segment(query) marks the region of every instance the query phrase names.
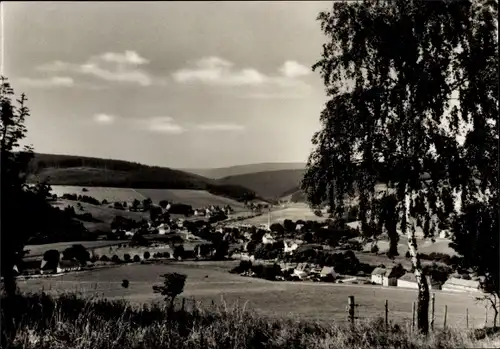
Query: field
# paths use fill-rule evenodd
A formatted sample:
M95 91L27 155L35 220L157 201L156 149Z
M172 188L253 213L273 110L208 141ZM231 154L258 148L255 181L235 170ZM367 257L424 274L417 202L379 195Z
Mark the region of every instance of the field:
M287 208L277 209L271 213L271 223L283 223L284 219L289 219L293 221L302 220L323 221L327 219L327 217L320 217L316 216L306 204L289 204ZM244 224L250 224L254 225L267 224L268 222L268 216L263 210L264 214L261 216L252 218L245 220L240 223Z
M383 315L385 299L389 299L389 316L391 320L402 322L411 320L412 302L416 300L416 290L365 285L331 284L300 282L273 282L260 279L242 277L227 272L236 262L174 262L164 265L146 265L136 264L71 274L49 278L19 281L19 286L22 291L39 291L43 289L47 292L79 291L86 295L100 295L110 299L124 299L136 303L151 302L159 297L152 292L152 285L161 282L160 274L167 272L183 273L188 276L183 297L193 298L206 304L212 301L220 303L221 299L230 304L237 302L241 305L247 302L246 307L266 316L296 318L329 323L333 321L342 322L346 321L346 305L348 295L354 295L356 303L360 305L357 310L359 318L373 318ZM484 325L485 313L484 307L475 303L473 295L467 294L436 291L436 327L441 327L443 323L445 305L447 305L447 322L449 326L465 327L465 308L469 309L469 325L478 327ZM123 279L129 280L130 284L127 289L120 287Z
M141 201L149 197L157 205L161 200L165 200L176 203L181 203L190 205L196 208L211 205L217 205L221 206L228 205L232 206L237 211L245 211L243 203L224 197L215 195L203 190L173 189L143 189L121 188L99 187L85 187L87 190L86 192L82 191L84 187L80 186L70 186L52 185L52 193L62 196L64 193L91 196L100 201L106 200L110 202L120 201L121 202L125 201L130 202L136 199Z

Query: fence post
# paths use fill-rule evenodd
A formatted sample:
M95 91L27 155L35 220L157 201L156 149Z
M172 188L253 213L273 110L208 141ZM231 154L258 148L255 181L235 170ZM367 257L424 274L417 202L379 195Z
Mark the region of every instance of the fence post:
M354 296L349 296L348 299L348 304L349 320L352 327L354 324L355 306Z
M469 321L468 308L466 308L466 326L468 330L469 327Z
M431 298L431 328L432 332L434 330L435 314L435 293L432 293Z
M444 322L443 327L446 328L447 316L447 305L445 305L444 308Z
M489 307L485 306L485 328L487 327L488 313L488 308Z
M388 300L385 300L385 324L387 330L388 327Z
M415 321L415 302L413 302L412 305L412 316L411 333L415 332L414 331Z
M184 313L185 309L185 298L182 298L182 310Z

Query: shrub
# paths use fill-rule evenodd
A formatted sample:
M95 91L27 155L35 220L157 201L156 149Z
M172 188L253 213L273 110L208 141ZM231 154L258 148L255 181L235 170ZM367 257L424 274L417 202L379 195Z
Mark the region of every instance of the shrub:
M236 267L231 270L230 273L233 273L240 274L247 271L251 270L252 266L252 263L249 261L240 261L240 264Z
M135 263L136 261L136 263L141 261L140 257L136 254L137 255L134 255L133 260Z
M153 285L153 291L160 294L165 297L165 301L170 301L170 310L173 310L173 307L175 298L183 292L184 287L187 276L182 274L174 273L169 273L161 275L164 279L163 285Z
M143 256L146 260L150 258L150 253L147 251L145 251Z
M372 246L370 251L372 252L370 253L375 253L375 254L379 252L378 244L377 246L376 244Z
M123 255L125 256L123 257L125 262L129 263L131 261L131 257L130 254L127 253Z
M109 261L109 257L105 256L107 255L102 255L99 260L104 262L108 262Z
M123 288L128 288L129 284L129 281L127 279L123 279L125 280L122 280L122 284L121 284Z
M410 258L411 256L409 251L408 250L405 254L405 258Z
M119 257L118 257L116 254L112 256L111 261L115 263L120 263L121 261Z
M173 255L175 259L182 258L184 255L185 250L183 245L179 245L174 248Z
M45 268L50 269L56 269L58 265L60 258L60 254L58 250L52 249L46 251L43 256L43 260L47 262L45 266Z

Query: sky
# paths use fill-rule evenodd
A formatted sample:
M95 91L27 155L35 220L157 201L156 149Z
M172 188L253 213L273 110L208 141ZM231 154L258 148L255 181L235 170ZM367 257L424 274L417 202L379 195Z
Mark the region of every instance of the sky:
M310 68L319 59L324 41L316 15L331 6L330 1L284 2L208 2L3 2L2 53L2 74L8 78L17 94L26 93L31 115L26 121L28 132L27 143L32 144L36 152L87 156L119 159L175 168L211 168L265 162L305 162L312 148L311 137L319 128L319 116L326 99L320 75Z

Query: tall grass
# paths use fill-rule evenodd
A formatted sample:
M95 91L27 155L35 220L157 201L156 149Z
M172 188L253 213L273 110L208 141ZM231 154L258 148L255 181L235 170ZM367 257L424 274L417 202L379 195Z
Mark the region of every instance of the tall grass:
M382 320L378 320L356 324L353 329L347 325L335 325L325 326L317 324L290 320L274 320L259 316L237 304L230 306L226 304L206 306L199 304L186 306L186 310L178 309L169 317L166 304L156 303L133 306L124 301L111 301L101 298L87 299L75 294L64 294L54 297L43 294L23 294L7 304L2 301L2 324L5 320L4 315L5 305L15 309L17 314L25 314L16 320L16 330L8 344L8 348L43 348L52 349L65 348L97 349L104 348L149 348L153 349L170 348L284 348L416 348L449 348L498 347L499 343L495 343L490 339L480 341L473 338L472 333L454 330L439 331L426 337L411 333L408 329L392 324L386 329Z

